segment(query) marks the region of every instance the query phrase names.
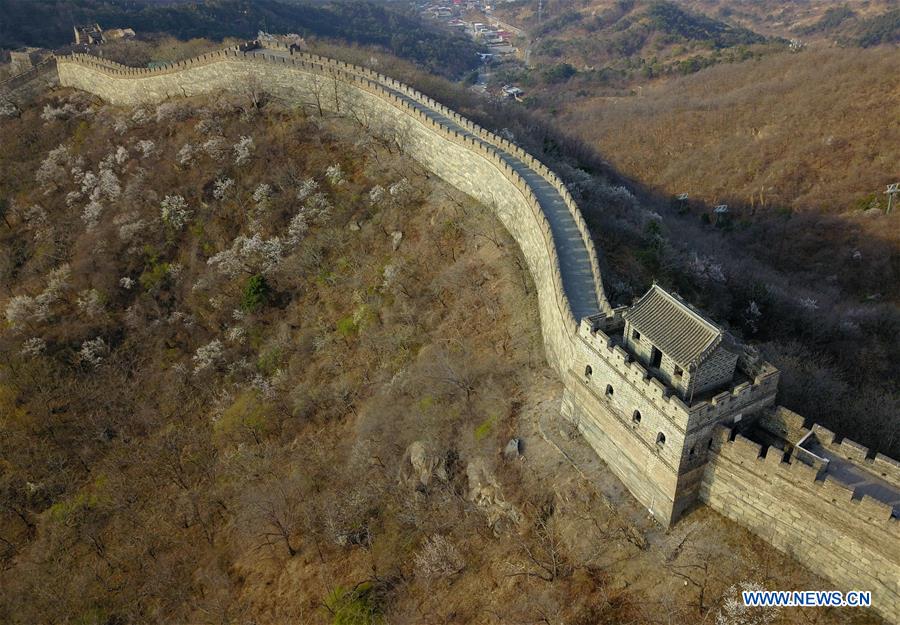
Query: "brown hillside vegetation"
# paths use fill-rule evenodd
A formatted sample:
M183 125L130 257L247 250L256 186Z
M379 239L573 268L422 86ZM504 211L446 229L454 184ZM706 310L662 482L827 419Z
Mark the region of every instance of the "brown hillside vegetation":
M644 88L642 97L584 100L568 108L562 122L580 129L619 170L666 193L686 193L709 202L776 208L811 209L837 212L870 207L873 193L882 204L885 183L896 181L900 159L900 79L895 72L900 54L894 46L868 50L817 49L768 57L764 60L711 68L701 73Z
M495 623L712 623L720 612L742 617L730 601L739 582L774 588L825 588L828 584L708 510L697 510L670 533L651 526L641 508L622 495L613 507L598 488L603 478L583 479L549 441L588 451L557 422L560 390L543 361L534 289L515 246L491 214L424 173L390 144L346 121L320 118L255 99L218 97L136 109L113 108L63 90L14 117L0 120L0 184L5 210L0 227L0 583L0 623L344 624ZM820 610L808 617L817 625L881 623L866 610ZM512 436L524 437L524 458L500 453ZM788 625L797 613L767 613L766 623Z

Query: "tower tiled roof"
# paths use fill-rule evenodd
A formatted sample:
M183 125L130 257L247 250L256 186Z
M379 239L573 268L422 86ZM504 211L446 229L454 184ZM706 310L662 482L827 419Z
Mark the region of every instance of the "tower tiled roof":
M698 363L722 341L724 334L723 330L704 317L677 296L654 284L648 292L623 314L623 318L662 352L683 367Z

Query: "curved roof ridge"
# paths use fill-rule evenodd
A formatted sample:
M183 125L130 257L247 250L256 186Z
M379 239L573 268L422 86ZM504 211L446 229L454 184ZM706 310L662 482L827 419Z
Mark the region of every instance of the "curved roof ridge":
M724 330L707 318L676 294L669 292L654 282L648 292L636 301L633 306L623 313L623 317L657 347L661 351L681 366L687 366L701 362L723 341Z

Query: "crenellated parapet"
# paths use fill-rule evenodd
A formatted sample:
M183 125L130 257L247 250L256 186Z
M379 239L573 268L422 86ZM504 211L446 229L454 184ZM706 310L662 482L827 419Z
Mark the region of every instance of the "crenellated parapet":
M719 426L715 430L700 489L700 499L720 513L744 526L845 589L865 589L873 592L873 607L890 621L900 622L900 526L897 493L890 484L880 483L877 474L848 472L836 459L819 458L825 462L813 462L795 449L787 453L778 447L761 445L728 428ZM853 444L844 448L857 460L860 450Z
M624 348L621 336L621 325L614 320L620 319L623 309L616 309L611 318L586 318L580 323L578 334L584 345L601 358L623 379L627 381L660 410L669 415L688 431L712 422L717 422L743 412L754 412L760 409L764 403L773 401L777 391L779 372L770 363L763 363L755 377L749 381L743 381L708 398L702 397L691 403L687 403L651 372Z
M251 44L204 54L197 57L153 68L134 68L87 54L74 54L60 58L60 63L74 63L97 70L116 78L146 78L167 76L213 64L237 60L249 63L285 66L319 73L361 86L381 97L389 97L393 94L399 94L436 112L474 137L516 159L550 185L560 197L579 233L586 252L595 288L596 305L605 312L610 308L605 297L596 246L581 212L562 180L544 164L514 143L484 128L415 89L396 80L374 71L330 58L295 51L285 46L275 46L288 54L269 54Z
M857 522L861 525L874 524L885 529L900 540L900 520L892 505L877 499L829 474L827 466L818 468L786 454L780 449L759 444L724 426L717 426L713 433L711 449L716 460L718 456L758 475L764 475L772 484L776 484L775 479L788 483L795 487L804 489L826 505L835 506L834 512Z
M485 129L411 87L372 70L285 47L263 50L253 42L156 68L132 68L88 55L74 54L57 60L61 84L92 92L114 104L132 105L244 87L253 81L276 98L343 114L352 108L397 131L396 140L411 157L455 187L491 207L519 245L535 283L547 358L565 382L562 410L627 487L665 525L689 511L698 498L844 586L872 588L889 618L900 619L896 606L900 591L900 529L885 489L900 485L900 464L816 426L806 430L802 417L775 405L779 373L750 350L729 353L732 378L679 391L661 380L659 362L626 347L624 308L612 309L605 298L595 246L579 209L562 180L545 165L512 142ZM759 445L732 429L749 423L767 428L786 441L783 447ZM864 485L849 478L857 469L873 477ZM679 360L681 374L693 371Z
M811 429L816 438L826 450L846 460L855 466L875 475L894 486L900 491L900 462L881 453L872 454L869 449L847 438L840 439L834 432L818 424L814 424Z

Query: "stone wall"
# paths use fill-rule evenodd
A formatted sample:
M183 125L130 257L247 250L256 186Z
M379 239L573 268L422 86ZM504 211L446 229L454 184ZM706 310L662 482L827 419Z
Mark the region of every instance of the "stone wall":
M699 366L696 372L694 372L693 379L687 388L687 392L696 394L728 384L733 378L738 359L738 355L730 352L719 345Z
M560 372L567 369L572 359L572 340L578 326L564 290L551 229L532 189L500 154L501 149L515 154L559 189L578 217L579 230L588 230L563 184L543 165L507 141L493 135L402 84L383 76L377 81L365 76L366 70L304 54L297 57L248 55L238 50L225 50L156 70L130 68L83 54L58 59L60 84L91 92L116 105L134 105L159 102L174 97L194 96L221 90L244 90L255 84L276 98L347 115L368 126L390 128L404 150L430 170L460 190L491 206L520 246L537 287L544 342L549 362ZM460 128L446 126L429 117L420 103L449 116ZM597 268L596 253L591 242L592 265ZM594 269L600 294L599 269Z
M729 429L720 427L716 430L700 488L701 500L725 516L745 526L780 550L790 555L820 575L833 581L842 590L872 590L873 608L892 622L900 622L900 521L892 515L891 507L867 496L855 499L853 491L824 473L795 459L786 463L783 451L768 447L764 455L761 446L739 435L731 441Z
M614 321L596 325L596 320L584 319L580 325L574 355L577 360L565 379L567 388L563 403L563 414L578 425L586 439L641 503L645 505L662 524L671 525L696 500L713 430L720 422L733 420L736 415L756 413L773 404L776 398L778 374L773 368L763 371L751 382L741 383L706 400L688 404L638 362L620 345L624 339ZM659 445L660 434L666 441Z
M869 449L855 442L845 438L839 441L835 433L815 423L811 431L816 435L816 439L828 450L845 459L854 465L874 475L900 489L900 462L882 454L878 453L870 457Z
M36 96L49 88L59 83L59 77L54 59L48 59L26 71L0 82L0 101L9 101L21 107Z
M783 454L772 448L764 457L759 446L739 437L733 441L719 423L731 420L735 415L757 413L774 403L779 373L765 364L749 380L701 401L682 400L637 362L602 329L595 326L596 319L576 320L564 290L552 229L530 184L510 165L509 154L523 162L557 190L567 205L589 252L600 309L621 329L621 310L612 311L604 298L595 250L583 218L562 182L545 166L513 144L490 133L407 86L373 72L328 59L302 54L263 58L228 49L155 70L133 69L84 55L60 58L58 63L60 84L89 91L115 104L134 105L228 89L241 91L254 84L281 99L346 115L373 129L390 132L406 152L446 181L494 209L523 252L536 285L547 359L566 383L562 413L577 423L588 441L638 499L665 525L676 519L697 497L846 589L872 589L878 612L899 622L900 563L898 523L886 506L865 496L856 501L848 489L828 479L816 480L816 470L796 461L784 462ZM871 471L900 481L900 464L881 455L868 460L866 451L821 431L823 443ZM793 436L802 426L802 417L777 411L769 413L773 423ZM427 112L436 111L446 120L438 121ZM661 432L666 443L656 444Z

